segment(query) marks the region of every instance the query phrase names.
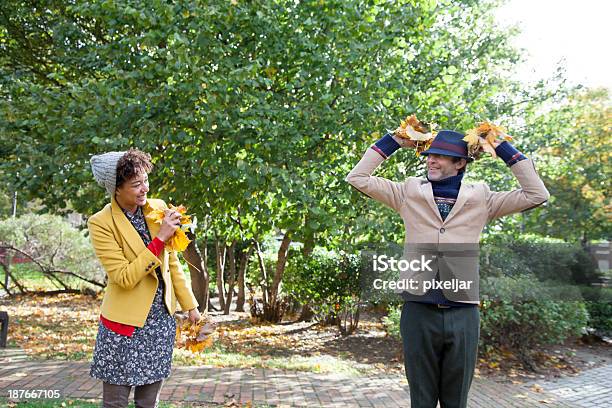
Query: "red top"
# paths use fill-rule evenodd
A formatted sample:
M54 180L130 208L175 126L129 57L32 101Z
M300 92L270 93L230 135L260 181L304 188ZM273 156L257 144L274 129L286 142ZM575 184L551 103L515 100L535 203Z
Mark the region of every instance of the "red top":
M156 257L159 257L164 247L164 242L157 237L155 237L149 244L147 247Z
M128 325L116 322L111 321L107 319L100 315L100 320L105 327L114 332L121 335L128 336L132 336L135 330L135 326ZM155 237L150 243L147 247L156 257L159 257L163 249L165 244L159 238Z
M128 336L128 337L132 336L135 330L135 326L132 326L111 321L107 319L100 315L100 320L105 327L114 332L121 335Z

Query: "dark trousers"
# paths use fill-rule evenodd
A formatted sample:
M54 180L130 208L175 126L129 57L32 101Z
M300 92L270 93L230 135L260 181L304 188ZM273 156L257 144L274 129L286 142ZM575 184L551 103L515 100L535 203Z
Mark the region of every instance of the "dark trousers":
M116 385L103 382L103 395L102 408L124 408L128 406L128 400L132 386L126 385ZM151 384L135 386L134 395L134 404L136 408L156 408L158 405L159 395L163 382L163 380Z
M477 306L440 308L435 305L413 302L405 302L402 309L400 328L403 341L404 361L407 379L409 383L411 408L435 408L439 399L441 408L466 408L468 393L476 365L479 333L479 310Z

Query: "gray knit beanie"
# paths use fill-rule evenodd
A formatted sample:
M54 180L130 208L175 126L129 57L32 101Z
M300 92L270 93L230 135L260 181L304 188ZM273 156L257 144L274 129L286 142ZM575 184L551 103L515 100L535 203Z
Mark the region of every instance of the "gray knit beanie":
M99 155L93 155L90 161L94 177L98 184L106 189L108 193L112 196L114 195L116 184L116 176L117 164L119 160L126 152L110 152Z

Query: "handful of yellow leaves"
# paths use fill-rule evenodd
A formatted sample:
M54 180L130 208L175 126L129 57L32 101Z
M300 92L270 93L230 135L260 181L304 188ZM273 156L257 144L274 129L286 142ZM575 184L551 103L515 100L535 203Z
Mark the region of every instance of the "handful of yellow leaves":
M398 137L411 140L415 142L415 152L417 156L428 148L433 140L436 133L435 129L437 125L433 123L429 123L418 120L414 114L401 121L401 122L399 127L393 132Z
M480 152L483 151L489 153L494 157L497 157L495 150L494 142L500 137L506 141L511 141L514 139L506 133L504 129L489 122L486 121L481 123L476 127L467 131L466 135L463 139L468 145L468 155L477 160L480 156Z
M209 347L213 344L212 334L214 331L214 326L206 317L202 318L198 323L192 323L185 315L177 313L175 314L176 326L176 348L183 348L194 353L200 352Z
M182 205L176 207L170 204L168 209L177 211L181 214L180 223L180 227L176 230L174 234L165 244L165 246L168 250L181 252L185 250L191 241L184 232L190 229L192 234L196 227L197 222L197 218L193 216L193 222L190 215L186 215L187 208ZM148 214L147 218L161 225L165 216L165 209L157 209Z

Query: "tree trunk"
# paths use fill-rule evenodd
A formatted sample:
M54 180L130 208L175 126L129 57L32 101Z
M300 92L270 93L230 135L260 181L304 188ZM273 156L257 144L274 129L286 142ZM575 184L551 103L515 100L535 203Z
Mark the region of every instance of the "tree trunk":
M271 284L268 284L268 278L264 260L261 251L261 247L257 241L253 240L262 276L260 283L263 299L259 301L252 292L252 299L250 303L251 308L250 311L252 317L259 320L276 323L281 321L288 305L287 299L281 299L279 295L283 276L287 260L288 251L291 241L290 234L288 230L283 237L278 253L275 271Z
M15 190L13 194L12 211L12 217L14 218L16 217L17 209L17 191Z
M260 317L265 321L277 323L281 321L288 304L287 299L280 299L279 293L280 293L282 279L286 264L288 251L291 240L288 230L283 237L278 253L275 271L271 286L269 288L268 302L263 302L263 309Z
M191 242L183 253L183 256L188 265L190 273L192 290L199 305L198 309L202 312L208 311L209 295L209 282L210 278L207 268L207 254L206 239L203 250L201 252L196 241L196 237L188 231L187 235Z
M4 285L3 285L7 293L7 294L11 295L8 288L9 288L10 282L9 274L5 273ZM6 251L6 258L5 256L6 264L6 269L10 268L11 262L11 255L10 251Z
M583 249L587 250L588 248L588 235L586 230L583 230L581 240L581 245Z
M278 253L275 273L270 290L270 304L275 304L278 296L282 279L286 264L288 251L291 240L288 230L283 237Z
M262 291L263 303L266 304L268 303L268 299L269 291L267 284L267 272L264 260L262 254L261 247L258 241L254 241L255 243L255 248L258 261L259 268L261 272L262 276Z
M315 245L314 233L312 233L307 236L306 236L304 240L304 244L302 250L302 254L305 258L309 257L312 253Z
M233 297L234 286L236 281L236 261L235 256L236 240L233 240L228 250L228 256L227 260L229 264L227 268L228 270L228 278L227 285L228 287L225 298L225 304L223 308L223 314L227 316L230 312L231 305Z
M310 304L303 304L302 307L298 321L311 321L314 317L314 313L312 309L309 305Z
M7 272L5 273L4 286L5 290L10 297L11 295L10 291L9 293L10 277L8 271L10 267L11 263L11 255L10 251L6 251L6 266L5 268ZM17 200L17 190L13 191L12 204L12 218L16 218Z
M220 242L217 238L215 241L216 253L216 278L218 294L219 298L219 302L221 310L225 310L224 285L224 274L227 248L224 243L222 246Z
M21 294L25 294L27 291L13 275L11 274L10 269L10 263L9 265L2 263L2 266L6 275L10 277L15 284L19 290ZM7 293L10 294L8 291L8 285L7 288Z
M236 301L236 312L244 312L245 296L245 277L251 255L253 251L253 247L254 246L250 245L247 251L242 254L238 272L238 277L237 281L238 289L238 293Z
M0 282L0 283L7 294L8 296L12 296L13 295L10 290L9 287L10 282L8 278L9 278L9 274L6 271L10 266L10 263L4 264L5 263L0 263L5 271L5 279L4 282Z

